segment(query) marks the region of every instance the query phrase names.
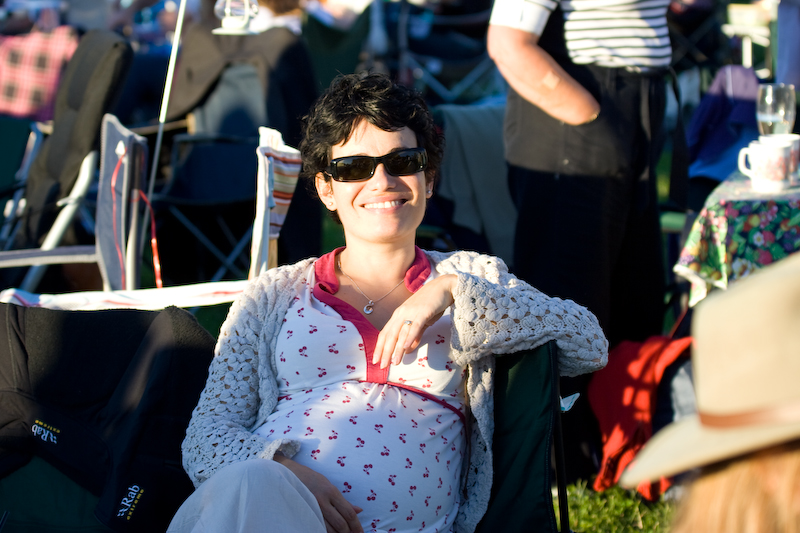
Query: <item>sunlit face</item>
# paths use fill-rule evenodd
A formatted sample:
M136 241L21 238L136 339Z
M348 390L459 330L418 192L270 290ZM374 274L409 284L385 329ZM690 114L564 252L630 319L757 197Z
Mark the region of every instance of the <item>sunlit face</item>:
M316 185L320 198L329 210L336 210L343 225L346 241L351 245L355 239L371 242L413 244L417 227L422 221L429 193L424 172L405 176L393 176L387 173L383 164L379 164L370 180L359 182L339 182L331 180L326 183L321 174L317 176ZM399 150L418 147L417 140L413 131L407 127L393 132L385 131L365 121L361 121L355 128L347 142L332 147L331 159L349 156L362 155L377 157Z

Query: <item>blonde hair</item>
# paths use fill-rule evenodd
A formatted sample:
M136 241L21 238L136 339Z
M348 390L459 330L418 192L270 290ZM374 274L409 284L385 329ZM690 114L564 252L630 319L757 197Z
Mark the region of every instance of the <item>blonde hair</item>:
M800 533L800 440L720 463L704 467L683 497L670 533Z

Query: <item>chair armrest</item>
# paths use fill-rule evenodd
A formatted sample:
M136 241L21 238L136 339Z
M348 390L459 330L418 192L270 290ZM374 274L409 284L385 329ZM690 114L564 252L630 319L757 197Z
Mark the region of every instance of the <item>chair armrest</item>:
M57 264L76 263L97 263L97 258L96 247L93 245L81 245L79 246L57 247L50 250L32 249L13 250L0 252L0 268L7 268L24 266Z

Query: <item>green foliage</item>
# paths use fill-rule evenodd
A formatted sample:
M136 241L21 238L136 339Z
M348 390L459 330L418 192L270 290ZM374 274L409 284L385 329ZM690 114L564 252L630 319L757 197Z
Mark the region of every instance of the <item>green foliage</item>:
M656 167L657 193L659 204L665 203L669 197L669 186L671 167L671 159L672 155L671 146L665 146L663 149Z
M215 338L218 338L221 326L227 316L231 303L217 304L219 305L199 307L192 310L199 323Z
M652 503L645 500L636 492L623 489L616 486L604 492L594 492L584 480L567 487L571 530L577 533L638 533L642 532L667 533L674 513L674 504L661 501ZM557 499L554 497L554 505L558 519Z
M327 209L326 209L321 204L320 208L324 211L322 222L322 249L320 255L327 253L337 248L345 245L343 228L341 224L336 223L331 217Z

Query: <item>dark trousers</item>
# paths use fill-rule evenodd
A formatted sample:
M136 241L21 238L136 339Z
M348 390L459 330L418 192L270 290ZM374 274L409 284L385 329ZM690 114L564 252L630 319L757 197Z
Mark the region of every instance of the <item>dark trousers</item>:
M592 311L598 318L612 346L624 339L639 340L661 332L664 308L665 278L655 180L655 172L665 97L664 82L658 77L633 76L611 68L583 67L581 81L599 101L602 110L596 121L582 126L568 126L529 104L515 120L524 121L531 151L520 157L537 170L509 164L509 188L518 210L513 263L514 273L548 295L574 300ZM568 479L587 478L596 471L594 461L601 448L598 427L585 396L590 376L562 380L562 397L577 391L583 395L573 410L564 416L565 445L567 449Z
M612 346L622 339L639 340L661 332L665 280L655 178L665 98L665 87L661 77L628 75L616 69L583 66L581 82L596 96L602 110L596 120L586 125L570 126L554 119L533 105L522 106L516 120L526 122L520 130L528 137L526 154L518 158L525 164L515 164L513 153L509 167L509 188L518 210L513 265L515 274L549 295L571 299L589 308L598 318Z
M605 183L605 179L551 175L511 166L509 170L509 185L518 209L514 254L514 273L546 294L573 300L591 310L598 318L612 346L624 339L641 340L661 331L664 306L664 274L660 228L656 203L640 212L624 202L624 196L614 194L620 183Z

